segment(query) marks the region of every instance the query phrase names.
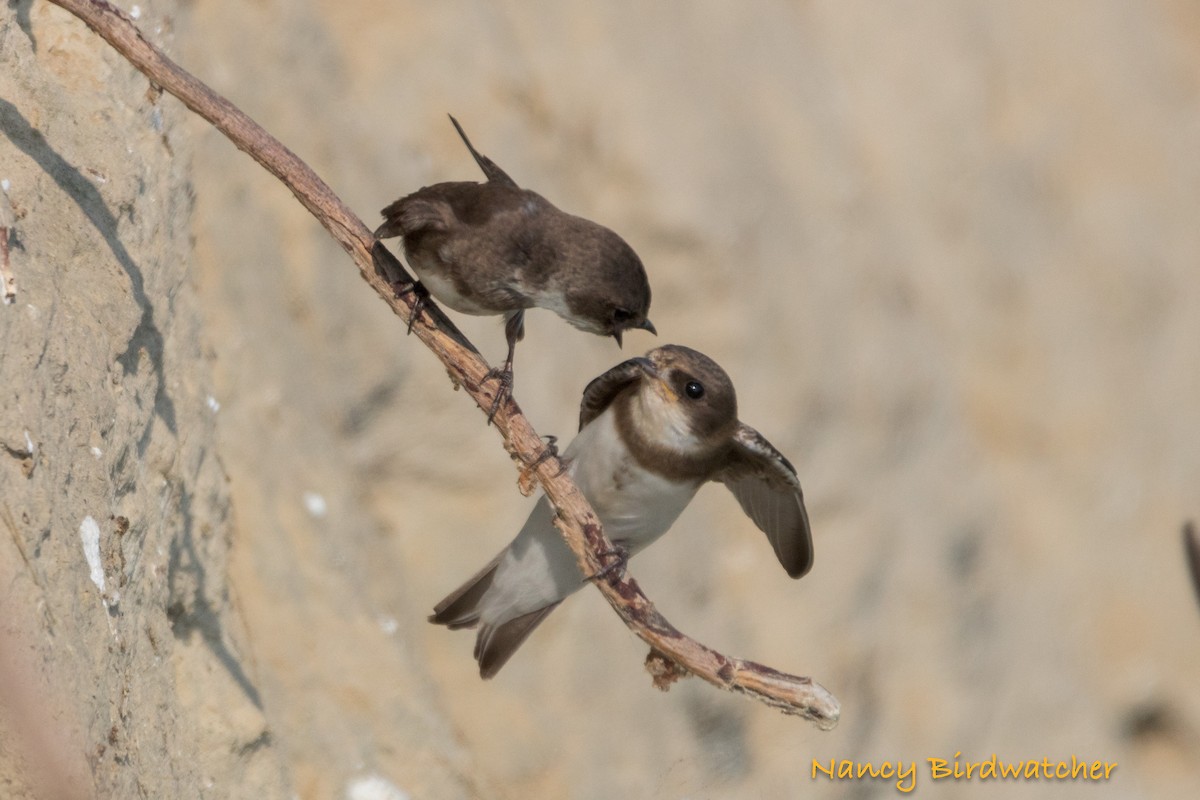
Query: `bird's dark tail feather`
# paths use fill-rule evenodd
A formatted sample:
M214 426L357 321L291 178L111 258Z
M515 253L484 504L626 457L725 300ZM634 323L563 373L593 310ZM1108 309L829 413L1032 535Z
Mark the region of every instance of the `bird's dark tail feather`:
M473 654L479 664L481 677L487 679L493 677L548 614L559 605L559 601L537 610L496 625L485 625L479 629ZM503 551L474 576L440 602L428 619L432 623L446 626L452 630L476 627L480 621L480 603L492 585Z
M429 622L446 626L451 629L472 628L479 622L479 603L491 586L502 552L475 575L435 606L434 613L428 618Z
M498 672L532 632L561 601L495 626L485 626L481 628L477 637L474 655L479 664L481 678L490 679Z

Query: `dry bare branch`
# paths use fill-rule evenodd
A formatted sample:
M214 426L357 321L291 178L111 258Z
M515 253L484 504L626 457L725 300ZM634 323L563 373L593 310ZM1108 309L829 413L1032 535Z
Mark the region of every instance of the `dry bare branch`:
M396 298L390 281L410 279L400 264L312 170L304 162L233 105L174 63L142 37L132 21L119 9L102 0L50 0L80 18L152 81L223 132L237 146L282 181L354 259L363 278L406 324L412 314L413 292ZM660 615L634 582L613 574L595 584L627 625L653 648L651 660L657 671L656 684L664 688L683 670L724 689L745 694L787 713L803 716L825 730L835 726L840 711L835 697L809 678L789 675L750 661L725 656L682 634ZM528 472L536 476L558 513L558 526L577 557L582 574L595 575L604 566L595 554L613 549L589 503L561 467L558 458L540 459L544 443L511 398L497 412L493 421L510 455ZM433 303L427 303L411 329L445 366L452 380L466 390L485 413L492 405L496 382L485 382L489 366Z

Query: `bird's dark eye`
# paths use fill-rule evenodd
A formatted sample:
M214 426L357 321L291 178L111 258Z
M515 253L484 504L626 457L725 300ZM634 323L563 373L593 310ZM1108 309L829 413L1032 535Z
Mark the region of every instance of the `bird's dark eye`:
M621 323L629 321L635 316L634 312L621 308L615 308L612 313L612 318L615 323Z
M703 397L705 390L702 384L694 380L688 382L684 387L686 395L690 398L695 400Z

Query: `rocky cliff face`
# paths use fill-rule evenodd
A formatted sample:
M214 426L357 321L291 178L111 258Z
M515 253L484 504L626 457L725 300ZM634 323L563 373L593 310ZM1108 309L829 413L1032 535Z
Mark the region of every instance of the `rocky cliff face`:
M21 0L0 10L0 185L13 210L15 301L0 313L0 796L139 797L889 796L893 782L813 779L812 760L918 761L918 791L938 796L1192 798L1200 788L1199 616L1182 562L1178 525L1200 509L1200 275L1197 14L1188 4L960 4L952 10L872 4L510 4L337 2L141 4L138 22L149 37L293 147L372 225L377 208L421 184L479 177L444 116L455 112L482 151L558 205L618 229L648 264L660 338L701 348L729 369L743 415L792 457L804 483L818 551L813 573L792 583L723 488L705 488L671 534L630 568L672 621L717 648L816 677L841 699L844 721L830 734L687 681L662 696L641 672L642 649L591 591L566 602L493 682L477 680L468 637L425 624L429 608L507 542L531 508L494 434L284 189L57 7ZM540 431L569 437L585 381L655 340L631 334L625 352L536 311L518 355L516 395ZM926 758L1084 759L1120 764L1107 783L931 781ZM462 326L492 361L504 353L499 323L465 319Z
M10 265L16 285L15 302L1 308L0 501L4 686L0 783L4 797L145 797L182 796L216 782L241 785L266 797L285 797L283 764L263 749L271 741L241 620L232 610L227 560L233 536L228 479L220 463L210 364L200 307L191 276L192 137L181 130L182 112L147 92L147 83L73 19L46 4L8 6L0 20L0 178L14 218ZM175 37L161 27L157 38L170 46Z

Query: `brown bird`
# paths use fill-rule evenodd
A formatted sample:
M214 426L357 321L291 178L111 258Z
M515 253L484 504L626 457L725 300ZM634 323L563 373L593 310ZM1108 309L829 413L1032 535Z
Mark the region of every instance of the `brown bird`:
M504 315L508 351L503 367L489 374L502 382L492 409L492 415L511 388L515 344L524 337L524 311L537 306L554 311L577 329L615 338L620 346L625 330L640 329L657 333L647 317L652 296L643 264L630 246L613 231L588 220L562 212L537 193L522 188L489 158L477 152L453 115L451 121L487 179L486 183L448 182L424 187L382 209L385 221L374 233L378 239L401 236L408 262L424 290L446 306L469 315ZM417 289L414 285L403 287L403 292Z
M806 575L813 563L812 540L800 485L792 464L755 430L738 420L735 390L725 371L705 355L682 346L666 345L610 369L586 386L581 404L579 433L564 453L567 469L599 517L623 561L665 534L704 482L724 482L756 526L765 532L781 564L793 579ZM474 653L483 678L492 678L547 614L584 584L575 557L553 524L555 513L543 496L514 541L482 570L436 606L430 621L453 629L479 627Z

